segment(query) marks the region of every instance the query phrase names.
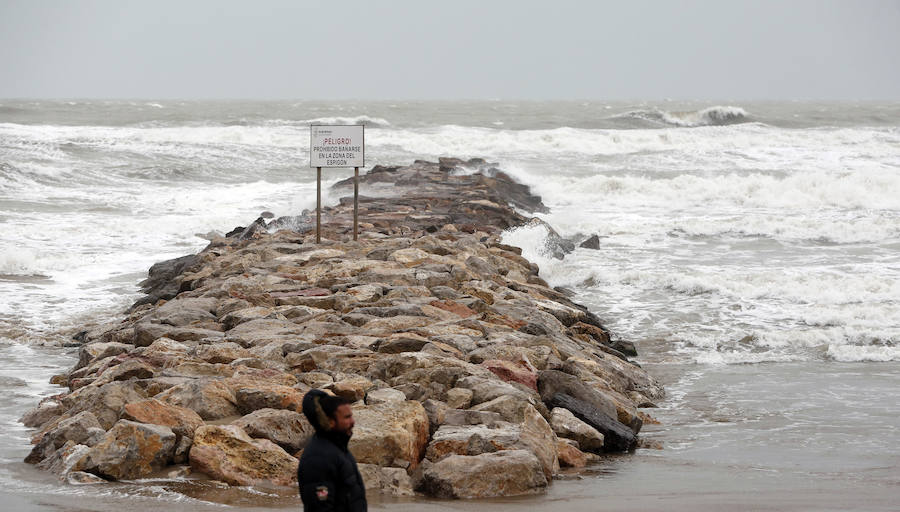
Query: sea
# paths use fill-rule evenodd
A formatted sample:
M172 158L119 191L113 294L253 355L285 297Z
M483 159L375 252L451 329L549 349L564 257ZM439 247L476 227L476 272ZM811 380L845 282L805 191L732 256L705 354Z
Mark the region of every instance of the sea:
M301 504L291 492L191 484L176 477L94 486L70 486L24 462L31 432L18 419L43 397L61 391L48 380L77 361L72 335L90 326L114 320L140 295L138 285L152 263L202 250L210 237L250 223L263 211L289 216L315 206L315 170L309 167L310 124L364 124L366 165L403 165L442 157L485 158L541 196L550 212L538 215L563 236L578 241L597 234L600 250L579 248L559 261L547 248L547 230L539 225L505 232L504 242L521 247L551 285L570 288L619 338L633 342L641 355L635 360L665 384L668 396L646 411L659 422L642 429L646 447L629 454L609 455L580 474L565 473L543 496L474 502L388 500L371 503L375 510L591 510L898 510L900 499L900 102L602 101L346 101L0 100L0 429L0 489L9 510L121 510L122 506L173 511L295 509ZM327 185L352 175L353 169L323 170L325 204L336 202Z

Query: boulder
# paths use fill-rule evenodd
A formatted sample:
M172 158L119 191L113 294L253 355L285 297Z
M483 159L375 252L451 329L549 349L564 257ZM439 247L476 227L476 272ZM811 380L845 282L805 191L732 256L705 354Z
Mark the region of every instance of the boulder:
M590 404L592 408L612 419L617 421L618 415L614 401L600 392L588 386L576 376L556 370L546 370L539 373L538 388L543 401L550 407L548 402L556 393L563 393L583 402Z
M446 394L447 404L450 408L459 409L466 409L471 405L473 393L470 389L460 388L453 388L448 390Z
M146 397L135 381L116 381L97 387L88 387L82 388L70 394L62 399L63 406L69 408L65 414L73 416L83 411L90 411L97 419L103 429L108 431L120 418L120 414L124 406L129 403L144 400Z
M268 439L281 447L289 453L295 453L303 448L314 433L314 429L303 415L291 410L266 409L255 411L231 423L245 431L250 437Z
M254 411L267 408L276 409L285 409L297 412L302 412L302 400L306 390L287 386L262 382L254 382L237 387L234 394L237 406L242 414L248 414Z
M165 426L170 428L176 436L192 438L195 430L204 424L203 420L197 412L187 408L169 404L156 399L150 399L144 401L132 403L125 405L122 416L126 419L138 422Z
M394 497L408 497L414 495L411 479L406 470L399 468L383 467L373 464L359 463L358 467L364 483L367 493L377 494Z
M470 410L496 413L505 421L513 423L523 422L526 409L533 406L530 402L519 397L510 395L503 395L491 400L473 406Z
M56 475L62 480L66 479L68 474L73 471L79 471L83 468L91 449L90 447L70 441L68 441L52 454L39 463L37 467Z
M408 400L403 392L392 388L383 388L374 390L367 393L365 397L365 401L366 405L373 405L389 403L400 403Z
M59 401L55 400L43 400L37 407L25 413L19 420L24 426L31 428L38 428L60 417L65 411Z
M269 439L253 439L239 427L234 425L205 425L195 431L194 442L190 452L190 464L193 471L205 474L212 478L232 485L245 486L296 486L297 482L296 478L299 461Z
M235 397L231 390L221 381L206 379L197 379L173 387L159 394L155 398L169 404L193 410L203 419L208 421L217 420L240 415Z
M210 363L228 364L238 359L251 357L252 354L246 349L235 343L231 342L223 342L219 343L198 346L196 350L196 357Z
M94 445L105 432L94 414L88 411L83 411L73 416L60 420L54 428L36 437L37 442L31 452L24 460L28 463L37 463L47 458L68 442L80 445Z
M534 368L524 364L518 364L505 360L493 359L482 362L482 365L501 379L506 382L516 382L537 392L537 374Z
M526 450L506 450L472 456L458 455L451 455L433 464L422 472L422 476L415 489L431 497L450 499L465 499L536 494L545 492L548 482L539 461L532 453Z
M84 470L106 478L117 480L143 478L166 466L173 456L176 437L170 428L164 426L140 423L127 420L119 420L91 450L85 463Z
M557 450L561 467L583 468L587 464L588 456L574 445L574 441L562 439L557 440Z
M551 419L550 424L555 433L560 437L576 441L580 450L597 453L602 451L604 443L604 438L602 434L594 428L574 416L569 410L556 407L551 412Z
M138 359L128 359L114 366L110 366L100 374L101 380L105 382L120 381L126 381L132 379L149 379L154 377L156 370L154 367L147 363Z
M76 370L87 366L93 361L109 357L113 357L126 352L134 348L133 346L128 344L115 342L96 342L83 345L79 350L79 359L73 370Z
M541 463L541 468L548 482L559 469L558 457L556 451L557 438L548 424L537 411L529 406L520 424L502 423L457 426L446 424L435 431L425 456L431 461L438 461L450 454L467 455L475 455L502 450L513 450L524 449L534 454ZM451 414L449 410L445 415L445 419Z
M350 441L349 448L359 462L375 464L382 466L395 466L415 468L421 459L428 442L429 428L429 419L422 405L415 401L398 402L354 407L355 426L353 436Z
M592 404L563 393L557 393L551 397L548 403L549 407L561 407L569 410L576 417L594 428L604 436L604 451L627 451L632 449L636 446L637 437L631 429L596 408Z

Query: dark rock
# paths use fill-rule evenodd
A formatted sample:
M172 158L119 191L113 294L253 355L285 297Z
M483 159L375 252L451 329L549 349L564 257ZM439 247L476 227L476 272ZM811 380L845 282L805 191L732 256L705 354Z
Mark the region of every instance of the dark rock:
M598 250L600 249L599 235L594 234L579 244L579 247L584 248Z
M194 254L168 260L152 265L148 272L149 276L138 285L146 296L131 305L130 312L144 304L153 304L160 300L169 300L179 293L180 283L175 280L180 275L200 263L199 256Z
M614 401L584 383L576 376L556 370L547 370L539 373L538 382L538 390L542 400L552 410L552 406L548 402L554 395L562 393L589 404L594 409L607 416L613 421L617 421L618 415Z
M611 418L606 414L585 401L579 400L565 393L555 393L547 402L548 407L561 407L570 411L574 416L583 421L604 435L604 451L629 451L635 447L637 438L631 429Z

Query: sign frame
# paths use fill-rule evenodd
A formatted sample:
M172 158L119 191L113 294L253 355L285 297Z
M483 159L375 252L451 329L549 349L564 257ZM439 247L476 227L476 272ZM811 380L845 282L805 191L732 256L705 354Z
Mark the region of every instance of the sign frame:
M332 125L310 124L310 168L338 168L365 167L365 125ZM320 140L333 138L342 140L348 139L346 147L335 143L337 148L347 148L340 153L352 155L342 159L335 158L329 159L326 154L316 150L317 146L316 141L317 136ZM358 145L358 151L351 150ZM358 144L355 137L359 137Z
M321 243L321 172L323 167L330 168L354 168L354 199L353 222L353 240L358 241L358 195L359 167L365 167L365 125L324 125L310 124L310 167L315 167L317 171L316 235L316 244ZM317 151L316 140L318 136L324 143L317 148L321 149L325 145L334 144L341 156L334 156L330 159L323 153ZM359 138L359 149L357 152L355 143L357 134Z

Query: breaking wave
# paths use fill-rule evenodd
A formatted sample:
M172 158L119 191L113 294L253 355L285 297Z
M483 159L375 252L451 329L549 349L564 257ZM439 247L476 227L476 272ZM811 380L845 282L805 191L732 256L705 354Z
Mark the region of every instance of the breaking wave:
M734 106L714 106L695 111L671 112L659 109L647 109L635 110L614 116L614 118L630 118L637 119L660 125L682 127L715 126L738 124L752 121L751 117L743 108Z

